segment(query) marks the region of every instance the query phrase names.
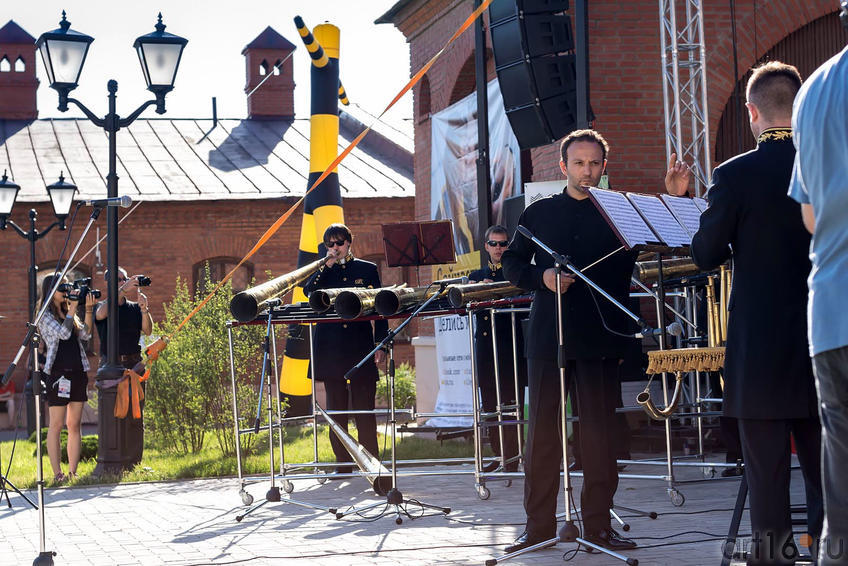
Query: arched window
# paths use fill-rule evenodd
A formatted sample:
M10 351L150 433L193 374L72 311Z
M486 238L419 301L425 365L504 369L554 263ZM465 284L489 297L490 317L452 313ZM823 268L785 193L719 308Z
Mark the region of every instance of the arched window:
M15 72L25 72L26 68L26 65L24 59L20 56L16 59L15 64Z
M269 67L268 62L264 60L260 63L259 68L259 75L261 76L265 76L268 72Z
M7 56L4 55L0 61L0 72L10 72L11 68L11 65L9 60Z
M273 75L278 76L280 75L281 60L277 60L273 68Z
M425 74L422 79L416 94L418 98L417 103L418 112L417 117L419 123L426 121L430 118L431 110L431 95L429 77Z
M239 258L231 257L216 257L203 260L195 264L193 268L193 289L195 293L202 291L206 288L207 278L207 264L208 266L208 281L212 283L216 283L224 278L239 262ZM250 286L254 276L254 268L252 263L245 262L232 277L232 284L234 292L239 292L246 289Z

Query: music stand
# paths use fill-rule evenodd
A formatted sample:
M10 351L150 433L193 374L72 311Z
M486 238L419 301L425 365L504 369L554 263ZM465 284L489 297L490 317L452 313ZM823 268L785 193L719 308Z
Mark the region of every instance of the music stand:
M439 221L405 222L382 225L383 238L387 267L405 266L436 265L456 262L452 224L452 220L437 220Z

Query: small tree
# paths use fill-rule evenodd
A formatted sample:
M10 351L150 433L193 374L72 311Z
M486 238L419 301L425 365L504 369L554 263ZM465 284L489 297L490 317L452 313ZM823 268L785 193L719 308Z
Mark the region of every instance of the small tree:
M152 437L162 446L185 454L201 451L207 431L213 432L223 454L233 454L235 450L235 436L232 408L232 391L228 343L225 322L230 319L229 304L232 293L231 283L227 282L209 301L174 337L153 367L147 390L146 418ZM237 379L236 388L240 415L251 411L256 399L255 380L249 374L261 360L261 342L265 328L249 325L234 332L233 355ZM186 282L178 277L175 294L171 303L165 305L165 320L156 325L155 332L161 336L172 333L198 301L209 293L213 287L208 275L208 264L206 282L193 302Z

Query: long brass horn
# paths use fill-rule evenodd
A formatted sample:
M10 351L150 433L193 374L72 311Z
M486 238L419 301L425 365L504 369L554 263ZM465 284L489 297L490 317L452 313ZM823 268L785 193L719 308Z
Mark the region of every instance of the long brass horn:
M309 304L312 309L318 313L324 313L331 309L334 305L336 299L341 292L346 291L351 291L357 288L349 288L321 289L312 291L309 297Z
M701 272L690 257L664 259L662 265L664 278L669 278L682 277L688 275L693 275ZM658 280L659 270L657 261L644 261L635 263L634 274L642 283L653 283Z
M359 469L372 486L377 495L386 495L392 486L392 479L391 472L384 466L380 460L368 452L362 445L357 442L316 403L315 407L319 414L325 419L354 461Z
M474 301L487 300L512 296L520 294L523 291L508 281L501 281L497 282L479 283L453 285L447 286L447 296L450 303L454 308L459 308L469 302Z
M672 397L666 408L661 410L656 407L651 398L650 390L650 382L642 392L637 395L636 401L651 418L655 420L662 421L667 419L672 416L678 405L682 396L682 380L683 382L682 372L676 372L676 383Z
M375 289L365 288L347 289L337 295L335 302L335 312L343 319L354 319L368 314L374 310L375 306L375 298L381 290L395 288L393 287Z
M258 314L267 306L268 301L283 295L304 281L324 265L328 258L324 257L293 271L241 292L237 294L231 299L230 308L231 313L235 319L241 322L247 322L255 319Z
M374 298L374 305L376 312L382 316L390 316L399 312L409 305L418 303L428 298L439 291L438 286L420 287L413 288L405 287L400 287L381 289Z

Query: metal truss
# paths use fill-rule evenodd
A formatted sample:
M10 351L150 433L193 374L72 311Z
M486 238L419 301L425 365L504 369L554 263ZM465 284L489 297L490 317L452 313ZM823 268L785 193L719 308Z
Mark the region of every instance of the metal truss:
M673 152L692 167L695 184L695 194L700 197L709 185L711 174L711 157L707 97L706 64L702 0L659 0L661 32L661 51L666 149L666 160Z

